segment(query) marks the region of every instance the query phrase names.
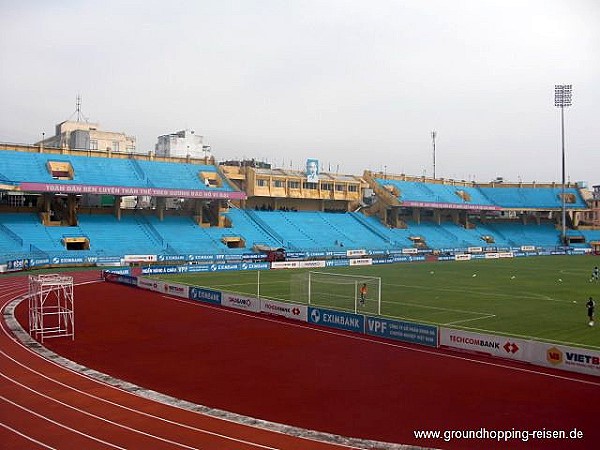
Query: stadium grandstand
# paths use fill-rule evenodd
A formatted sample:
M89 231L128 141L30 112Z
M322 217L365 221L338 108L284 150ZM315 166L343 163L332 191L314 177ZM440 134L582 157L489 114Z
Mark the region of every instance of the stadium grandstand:
M182 263L205 261L268 258L273 251L285 252L288 257L327 258L348 254L383 256L398 253L446 253L529 250L548 251L575 249L600 252L600 186L592 192L571 182L564 189L557 183L481 183L365 172L361 176L321 172L317 182L308 181L306 172L271 167L253 161L216 163L213 157L169 157L117 151L80 150L45 146L43 142L33 146L2 144L0 153L0 264L17 266L118 264L139 254L151 262L170 261ZM561 209L566 208L566 241L561 239Z

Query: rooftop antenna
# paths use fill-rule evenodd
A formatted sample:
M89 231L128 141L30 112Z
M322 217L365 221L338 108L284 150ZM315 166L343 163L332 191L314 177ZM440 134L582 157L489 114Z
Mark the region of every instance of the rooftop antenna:
M76 121L81 123L82 119L86 122L88 122L88 118L84 116L81 110L81 95L77 93L76 100L76 110L69 118L69 120L73 118L76 114Z

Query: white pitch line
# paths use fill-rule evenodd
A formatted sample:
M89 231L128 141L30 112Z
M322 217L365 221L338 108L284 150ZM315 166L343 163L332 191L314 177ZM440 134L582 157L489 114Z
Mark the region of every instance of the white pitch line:
M499 299L503 298L507 298L510 300L519 300L523 299L548 301L567 302L569 300L564 300L549 298L541 298L540 295L530 292L525 292L518 295L501 293L501 292L492 291L485 288L470 287L468 292L472 295L475 294L479 296L484 295L490 298L491 301L495 297ZM465 288L444 288L418 285L383 283L383 286L403 287L407 288L445 292L458 292L465 293Z
M443 325L451 325L468 322L472 321L481 320L489 318L496 317L495 313L483 316L469 319L467 319L459 320L442 324Z
M490 316L495 314L473 311L467 311L441 307L426 305L402 302L382 301L382 303L410 306L421 308L438 310L452 312L468 314L474 314Z

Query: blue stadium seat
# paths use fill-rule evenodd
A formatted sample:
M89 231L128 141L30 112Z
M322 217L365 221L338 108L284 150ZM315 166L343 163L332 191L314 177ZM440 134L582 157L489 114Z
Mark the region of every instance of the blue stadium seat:
M33 153L10 151L0 151L0 172L9 184L18 184L22 182L31 182L61 184L75 184L109 186L146 187L177 189L229 191L235 191L225 179L220 187L207 187L200 176L200 172L213 173L217 177L217 170L215 166L194 164L151 161L141 161L130 159L91 157L61 154ZM70 163L74 171L72 180L55 180L48 171L46 166L49 161L62 161Z

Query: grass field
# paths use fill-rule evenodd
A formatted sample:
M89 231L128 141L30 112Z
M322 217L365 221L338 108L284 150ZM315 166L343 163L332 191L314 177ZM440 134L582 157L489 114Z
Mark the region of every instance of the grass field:
M586 302L590 295L600 304L600 283L589 283L592 267L600 264L600 258L588 256L554 256L491 260L478 260L459 262L430 262L354 267L317 269L321 272L382 277L382 316L397 318L475 331L495 333L600 349L600 314L594 327L588 326ZM255 295L257 292L257 271L166 275L160 279ZM301 270L279 270L260 272L260 296L288 301L296 295L303 275ZM342 285L329 287L330 294L321 297L313 296L319 305L354 310L353 292L355 288ZM366 304L360 311L370 314L378 311L370 289Z

